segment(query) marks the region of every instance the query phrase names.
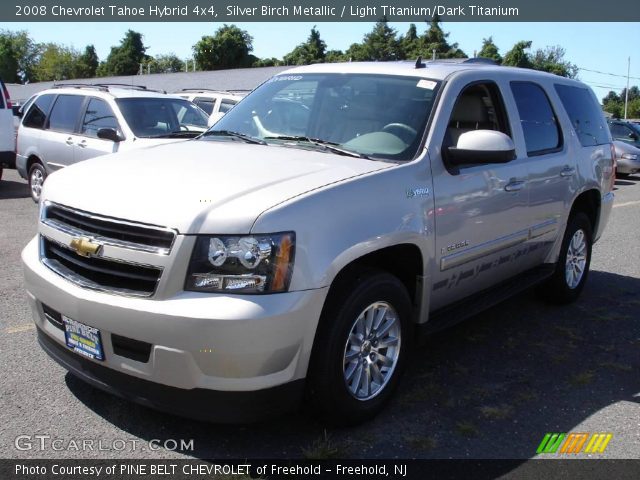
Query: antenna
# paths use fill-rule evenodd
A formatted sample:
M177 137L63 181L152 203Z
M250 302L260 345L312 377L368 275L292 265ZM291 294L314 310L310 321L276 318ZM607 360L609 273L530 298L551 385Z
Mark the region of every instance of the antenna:
M415 63L415 69L426 68L426 66L422 61L422 56L419 55Z

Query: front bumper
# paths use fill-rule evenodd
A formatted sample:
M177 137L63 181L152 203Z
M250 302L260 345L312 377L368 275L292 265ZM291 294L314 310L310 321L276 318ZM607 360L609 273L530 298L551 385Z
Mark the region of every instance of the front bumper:
M94 385L122 396L166 411L165 405L171 405L176 413L198 418L206 417L195 412L198 402L195 397L207 398L229 392L231 400L238 391L256 395L268 395L268 390L293 392L305 377L317 324L327 292L327 288L282 294L233 296L179 292L171 298L156 300L118 296L81 288L56 274L40 262L37 242L35 238L25 248L22 254L28 297L42 345L49 354L66 368ZM44 309L52 310L100 330L106 359L102 362L80 357L65 347L64 332L47 318ZM115 353L113 335L151 344L151 351L146 363ZM248 417L254 417L259 408L254 411L252 402L246 405ZM220 420L237 421L236 417L220 412ZM169 402L164 402L154 397L168 391Z
M616 170L617 172L623 174L634 174L640 171L640 161L636 160L623 159L619 158L617 159Z

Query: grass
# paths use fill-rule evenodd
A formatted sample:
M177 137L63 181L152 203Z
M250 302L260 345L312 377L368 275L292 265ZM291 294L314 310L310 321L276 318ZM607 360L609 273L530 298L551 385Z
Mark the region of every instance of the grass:
M416 450L431 450L437 446L437 442L434 438L429 436L415 435L409 435L404 437L405 442L409 445Z
M593 381L595 374L591 371L585 371L577 374L571 377L569 381L572 385L577 386L585 386L589 384Z
M476 426L472 422L468 421L460 421L456 423L456 428L459 434L465 437L473 437L478 436L479 432Z
M345 457L347 453L340 449L340 447L333 442L330 435L325 430L321 436L315 440L313 442L308 448L302 448L302 453L305 459L312 460L321 460Z
M479 407L480 413L486 418L494 420L502 420L507 418L513 415L513 409L511 406L504 404L497 406L485 406Z

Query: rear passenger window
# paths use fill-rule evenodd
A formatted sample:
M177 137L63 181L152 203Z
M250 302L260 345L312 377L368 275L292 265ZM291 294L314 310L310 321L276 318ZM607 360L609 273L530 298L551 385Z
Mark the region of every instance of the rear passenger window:
M59 95L52 109L49 119L49 129L62 132L69 133L74 132L76 124L80 111L81 106L84 101L85 97L78 95Z
M540 155L558 150L563 145L556 116L545 92L539 85L529 82L511 82L511 88L517 107L524 136L528 156Z
M194 103L203 110L209 115L213 112L215 101L215 99L211 99L200 97L194 99L193 103Z
M38 96L26 113L23 122L23 126L31 128L37 128L42 129L44 126L46 118L51 106L54 96L51 94L46 94Z
M103 100L92 98L89 102L87 109L84 116L81 131L82 134L93 137L97 137L98 130L104 128L111 128L115 130L119 128L117 120L108 104Z
M233 100L227 99L222 99L221 102L220 106L219 111L225 113L229 111L237 102Z
M609 143L609 138L604 117L599 105L595 102L591 93L587 88L578 87L556 84L555 88L568 115L575 131L582 146L591 146Z

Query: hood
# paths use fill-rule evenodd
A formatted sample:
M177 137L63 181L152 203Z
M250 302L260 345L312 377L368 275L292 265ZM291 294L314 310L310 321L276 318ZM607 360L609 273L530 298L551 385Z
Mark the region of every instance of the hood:
M625 142L619 141L613 141L614 146L616 151L616 157L621 157L621 155L626 153L640 155L640 148Z
M42 198L85 211L117 218L174 228L181 233L248 233L256 218L264 211L291 198L335 182L390 167L387 163L289 147L245 144L234 141L215 141L195 140L164 145L99 157L73 165L52 174L45 183Z

